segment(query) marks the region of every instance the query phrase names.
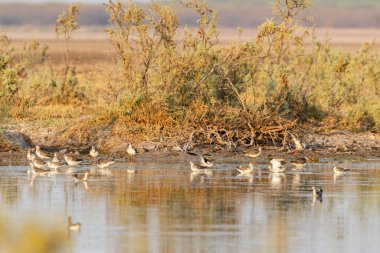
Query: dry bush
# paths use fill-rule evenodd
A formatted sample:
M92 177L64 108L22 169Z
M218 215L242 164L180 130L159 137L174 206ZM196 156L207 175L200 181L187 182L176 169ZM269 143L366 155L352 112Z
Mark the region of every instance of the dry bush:
M17 63L24 62L21 66L11 59L13 54L10 41L3 38L0 59L0 101L4 106L2 110L14 117L22 118L43 119L88 116L69 131L65 137L83 134L78 138L81 142L92 141L93 132L108 126L114 130L115 134L134 139L147 139L161 135L178 138L185 135L197 144L208 143L221 145L231 149L234 145L251 145L255 142L286 140L290 129L311 126L320 130L345 129L361 131L379 129L380 121L379 79L380 75L379 57L373 49L373 44L368 43L355 53L333 51L327 41L318 41L312 29L304 25L309 21L303 17L302 11L309 7L309 1L277 0L274 5L274 17L260 25L256 38L244 43L218 44L217 12L210 9L203 0L186 1L183 5L197 15L197 26L180 32L178 18L173 7L152 1L146 9L134 3L109 0L105 5L109 18L110 26L107 31L115 48L116 56L114 64L99 72L95 70L91 73L78 74L76 67L69 64L69 49L70 33L78 27L75 20L78 9L72 7L69 13L62 16L57 21L67 43L66 66L63 72L54 70L46 50L42 50L39 61L31 59L27 51ZM26 49L34 52L40 45L34 41Z
M204 1L194 0L183 4L198 15L198 28L186 29L182 39L178 41L178 20L171 7L152 2L150 9L144 9L131 2L125 4L121 2L109 1L107 8L112 26L108 31L117 51L122 70L122 80L125 84L125 89L119 97L118 104L126 107L121 111L128 114L120 117L127 116L129 122L148 122L153 126L162 123L161 117L169 118L171 125L161 125L169 128L180 125L182 131L190 133L206 131L206 135L213 135L216 129L226 129L226 131L239 132L241 137L221 138L220 142L231 143L244 140L252 143L254 138L263 134L281 132L286 131L288 127L293 127L296 117L290 118L282 117L284 104L290 95L286 95L287 81L284 73L279 72L284 64L291 46L299 37L295 35L295 27L290 19L301 9L305 8L306 3L293 7L294 11L278 25L273 21L269 21L262 26L256 41L243 44L234 44L222 47L218 43L218 33L216 27L217 13L209 8ZM257 91L260 82L274 84L281 88ZM152 113L151 108L158 105L161 109L158 114ZM269 75L270 80L263 80L265 75Z

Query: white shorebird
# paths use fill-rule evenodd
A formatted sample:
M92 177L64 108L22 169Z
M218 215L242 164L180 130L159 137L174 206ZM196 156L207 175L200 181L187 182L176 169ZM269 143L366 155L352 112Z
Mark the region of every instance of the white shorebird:
M248 153L244 155L250 157L255 161L256 161L256 160L262 153L262 148L263 147L259 146L258 151L257 153Z
M42 169L45 167L46 163L43 159L40 158L35 156L35 158L34 156L32 162L35 167Z
M249 163L249 165L247 166L240 166L235 169L238 170L241 174L245 174L252 173L254 169L253 164L254 163Z
M268 168L270 172L279 173L280 173L286 170L285 165L286 163L284 159L280 158L278 159L272 159L270 162L270 166L269 164Z
M208 167L209 168L213 166L213 163L211 159L209 158L207 158L203 155L198 156L200 157L200 166L204 167Z
M29 161L33 161L34 159L35 157L36 159L36 155L33 153L32 153L30 149L28 149L27 158Z
M194 162L192 161L190 161L190 165L191 165L190 167L193 172L202 173L206 173L206 174L211 172L211 169L210 171L209 167L202 166L198 164L194 164Z
M96 150L95 146L92 146L92 147L89 153L92 158L93 156L94 160L99 154L100 153Z
M31 168L31 171L33 175L47 175L50 171L51 170L46 170L42 168L36 167L33 163L29 163Z
M36 145L36 154L39 158L43 159L47 160L45 159L50 159L52 158L50 154L42 150L41 149L39 145Z
M96 164L99 168L103 168L102 169L107 167L115 162L113 159L100 158L101 159L98 159Z
M77 222L79 223L72 223L71 217L68 217L68 229L72 231L76 231L80 230L81 226L81 223Z
M133 155L134 157L137 153L136 149L133 147L131 143L128 144L127 153L129 156L130 161L134 160L133 159Z
M87 181L89 173L87 170L86 172L82 173L78 174L80 173L77 173L73 174L74 179L76 182L81 181Z
M305 148L305 144L302 143L299 138L297 138L294 134L290 133L292 139L296 147L296 151L303 151Z
M202 167L207 167L209 168L213 166L213 160L211 156L212 155L206 154L198 154L193 152L189 152L188 150L187 154L194 156L198 156L200 160L199 161L199 165Z
M337 174L344 174L349 172L349 169L341 167L337 167L336 164L333 168L334 173Z
M291 161L291 165L292 164L298 168L300 168L304 166L307 162L307 158L305 157L301 157L303 158L298 158L294 160Z
M71 166L79 166L83 161L83 160L76 157L72 155L70 155L64 154L64 158L68 165Z
M59 163L60 161L58 157L58 153L56 152L54 152L54 156L52 160L52 162Z
M55 169L53 170L58 171L56 170L64 166L64 164L59 163L61 162L48 161L46 162L47 166L51 169Z

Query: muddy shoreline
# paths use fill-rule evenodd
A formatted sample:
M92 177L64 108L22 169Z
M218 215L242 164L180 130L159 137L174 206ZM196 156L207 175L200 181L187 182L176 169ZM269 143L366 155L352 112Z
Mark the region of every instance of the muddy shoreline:
M22 125L16 125L4 127L1 133L2 137L0 152L24 153L29 148L39 145L48 151L59 151L63 149L70 151L78 150L83 155L87 154L93 144L104 154L110 155L116 158L122 158L126 156L126 151L129 141L136 147L140 154L150 160L162 157L177 156L190 150L205 153L211 153L223 156L231 154L250 152L258 148L254 145L249 147L243 146L236 146L231 149L227 149L221 145L215 144L190 145L187 150L180 150L184 147L177 142L164 137L146 141L142 141L126 140L117 136L113 136L110 132L97 133L91 141L85 144L74 138L69 138L65 141L57 141L62 134L62 130L34 127ZM306 155L320 157L327 157L339 155L368 157L372 156L380 156L380 133L367 132L357 133L337 131L326 133L308 133L300 134L299 138L306 150L301 151L296 151L294 145L281 146L281 143L259 143L263 146L264 154L269 156L280 154Z

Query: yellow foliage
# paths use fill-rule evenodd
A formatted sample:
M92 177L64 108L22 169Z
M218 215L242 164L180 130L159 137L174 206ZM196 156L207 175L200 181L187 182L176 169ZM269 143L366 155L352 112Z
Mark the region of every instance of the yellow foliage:
M1 234L0 239L0 244L1 252L6 253L20 252L41 253L45 253L63 252L64 249L67 242L67 237L65 233L65 227L61 229L41 227L41 225L31 221L21 225L15 226L9 222L5 221L1 216L0 221L0 230Z

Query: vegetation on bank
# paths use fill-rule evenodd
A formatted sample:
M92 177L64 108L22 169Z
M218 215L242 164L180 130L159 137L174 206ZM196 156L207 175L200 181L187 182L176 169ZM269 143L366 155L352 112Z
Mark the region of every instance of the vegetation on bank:
M147 10L131 2L110 1L105 5L109 18L110 26L107 31L115 49L115 63L102 71L78 75L78 66L73 66L70 61L70 33L77 28L76 17L79 8L74 5L57 19L57 35L67 43L64 66L54 66L49 58L48 46L41 45L38 41L32 41L16 56L10 40L5 36L0 37L0 119L10 118L24 121L57 120L65 130L60 139L76 136L79 144L86 143L90 145L96 141L96 134L106 127L116 136L137 139L150 139L158 136L179 139L190 139L193 144L208 143L222 145L229 148L235 145L247 145L268 140L290 141L289 131L295 132L300 128L310 127L321 130L342 129L357 131L378 130L380 125L380 60L371 43L366 43L355 53L332 50L327 40L320 41L313 33L313 29L306 27L302 11L309 7L309 0L286 1L276 0L273 8L274 17L261 24L254 40L242 43L220 44L218 40L217 11L211 10L203 0L186 1L185 6L198 15L197 27L180 29L177 15L171 6L152 2Z

